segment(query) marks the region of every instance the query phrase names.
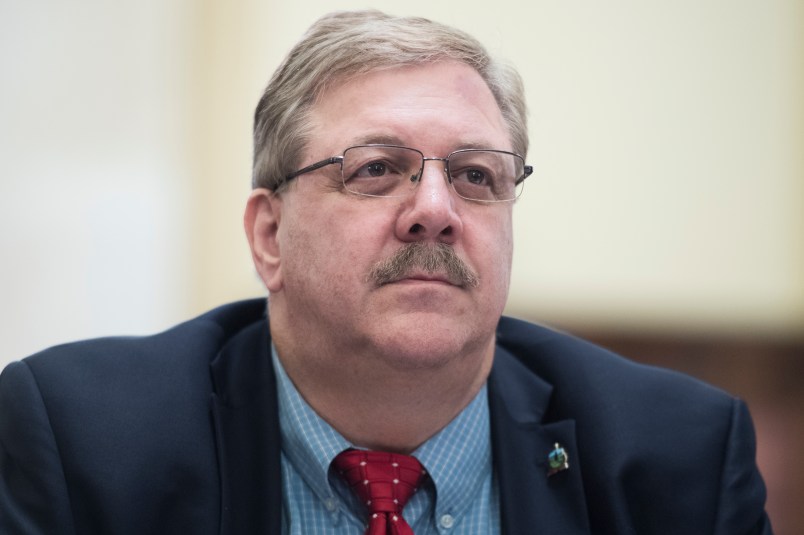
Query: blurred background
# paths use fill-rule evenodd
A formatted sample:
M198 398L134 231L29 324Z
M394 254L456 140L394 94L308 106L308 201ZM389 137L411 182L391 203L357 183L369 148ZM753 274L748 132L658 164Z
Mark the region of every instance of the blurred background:
M804 325L804 3L799 0L547 1L485 3L437 0L373 1L371 6L401 15L423 15L467 30L521 70L529 95L531 144L528 160L536 169L514 211L517 234L509 313L587 337L637 360L679 369L707 380L747 400L757 425L759 461L769 487L769 510L778 535L795 534L804 521ZM253 271L240 221L249 190L252 113L264 85L284 54L316 18L329 10L367 7L364 2L311 0L305 2L180 0L127 3L93 0L0 0L0 315L1 365L50 345L85 337L154 332L233 299L265 295Z

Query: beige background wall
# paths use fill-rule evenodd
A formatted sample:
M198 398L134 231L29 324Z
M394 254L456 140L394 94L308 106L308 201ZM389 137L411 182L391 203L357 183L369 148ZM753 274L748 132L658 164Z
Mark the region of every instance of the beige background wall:
M378 1L372 5L399 14L421 14L467 29L520 68L529 91L532 145L528 160L536 168L515 211L517 238L510 313L567 327L668 332L748 332L785 337L797 337L804 328L804 4L798 0L645 2L635 0L547 2L477 4L412 0L405 3ZM363 2L147 1L131 5L90 0L75 3L6 1L0 2L0 225L0 268L2 363L56 342L102 334L151 332L227 300L260 294L240 227L240 215L249 187L251 113L264 83L284 53L318 15L330 9L363 7Z

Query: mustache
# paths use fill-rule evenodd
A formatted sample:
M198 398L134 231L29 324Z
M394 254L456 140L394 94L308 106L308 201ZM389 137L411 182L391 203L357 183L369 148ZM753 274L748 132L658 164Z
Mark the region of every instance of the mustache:
M417 270L422 270L428 273L438 273L446 275L450 283L459 286L470 288L478 286L479 282L479 277L455 252L452 246L443 243L431 244L420 242L412 242L401 247L390 257L375 264L369 272L367 280L378 286L394 282L405 278Z

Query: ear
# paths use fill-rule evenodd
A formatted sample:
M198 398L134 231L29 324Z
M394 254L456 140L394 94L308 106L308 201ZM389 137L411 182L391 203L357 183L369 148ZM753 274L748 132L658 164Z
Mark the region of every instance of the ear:
M260 188L253 190L248 200L244 216L244 225L254 264L257 271L269 292L278 292L282 287L282 279L279 237L278 233L281 216L282 200L279 196L267 189Z

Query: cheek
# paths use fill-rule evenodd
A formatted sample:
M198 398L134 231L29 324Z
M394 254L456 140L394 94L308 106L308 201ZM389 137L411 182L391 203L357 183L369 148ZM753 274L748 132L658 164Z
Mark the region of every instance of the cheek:
M501 308L507 299L509 289L513 251L512 227L510 222L503 218L497 219L485 220L484 224L475 225L467 230L467 238L472 234L472 250L482 277L485 282L485 298L492 302L497 302Z
M381 222L374 221L359 212L344 213L333 207L319 207L317 209L306 211L287 223L284 234L286 248L283 252L284 267L287 276L297 279L305 279L307 284L324 285L331 287L342 286L364 278L370 266L375 260L380 248L378 235Z
M464 218L464 240L472 245L466 245L471 248L478 262L488 270L498 276L502 271L506 273L510 271L513 253L513 245L512 226L510 218L501 217L478 218L469 226Z
M338 238L317 230L308 222L303 225L299 224L289 225L286 229L282 251L282 260L286 278L306 285L317 284L321 278L329 278L330 269L326 266L333 258L333 249L338 249Z

